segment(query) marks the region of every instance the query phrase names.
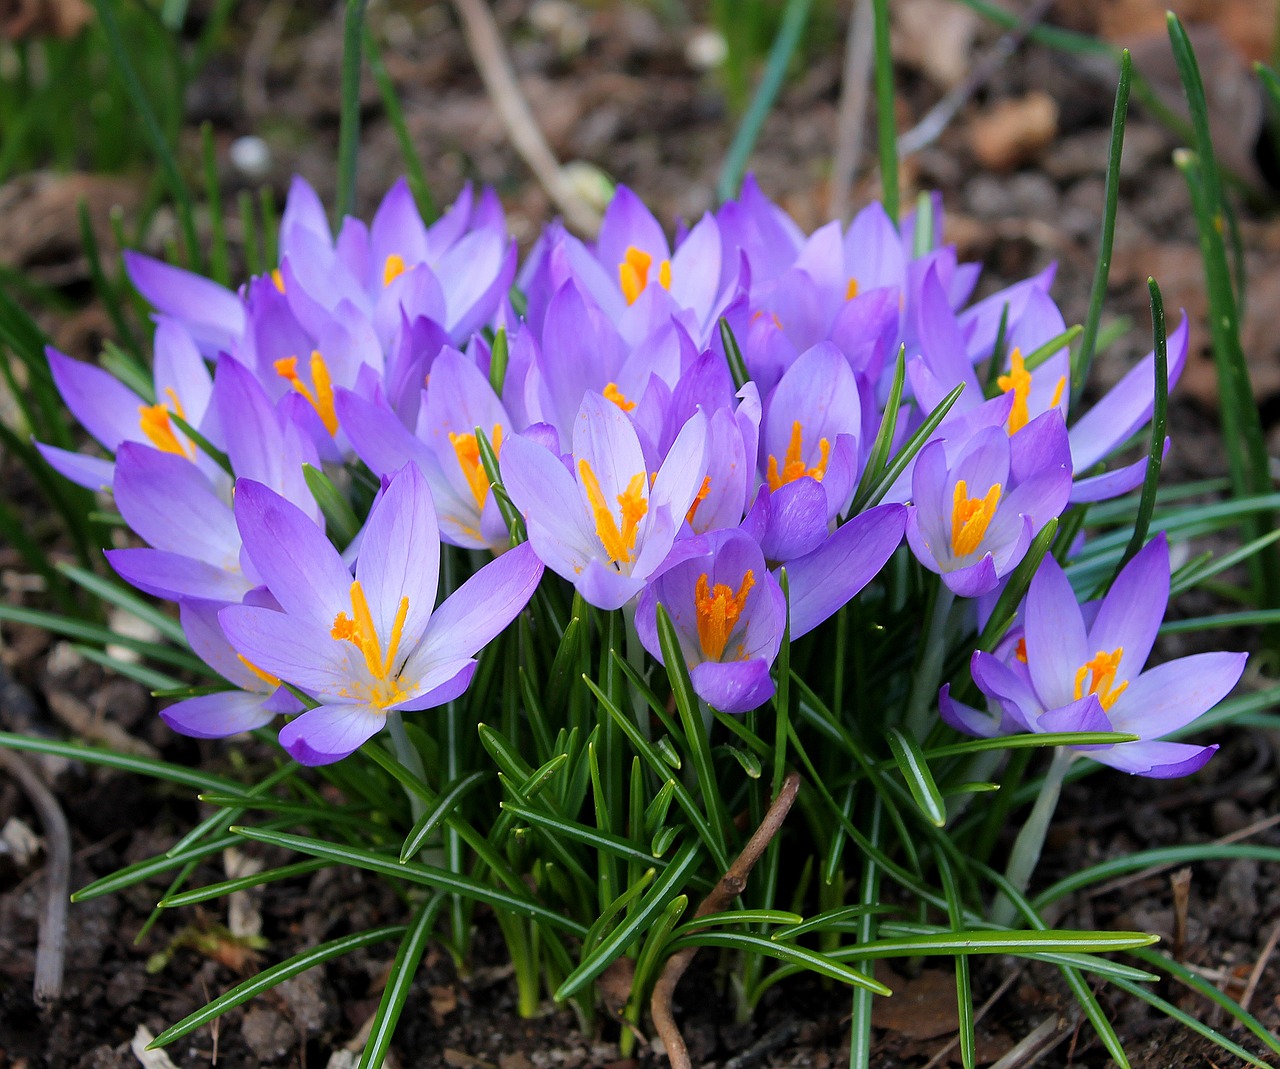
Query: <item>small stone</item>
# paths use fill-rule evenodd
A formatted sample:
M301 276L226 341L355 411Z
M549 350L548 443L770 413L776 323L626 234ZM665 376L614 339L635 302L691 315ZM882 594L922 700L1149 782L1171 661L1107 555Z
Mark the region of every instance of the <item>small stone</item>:
M289 1021L273 1010L263 1006L253 1006L246 1013L241 1028L242 1038L261 1062L272 1062L284 1058L298 1041L297 1033Z
M981 164L993 170L1008 171L1036 160L1055 137L1058 127L1058 107L1053 98L1040 91L1034 91L1021 98L1001 101L985 112L974 118L970 125L970 139L975 156Z

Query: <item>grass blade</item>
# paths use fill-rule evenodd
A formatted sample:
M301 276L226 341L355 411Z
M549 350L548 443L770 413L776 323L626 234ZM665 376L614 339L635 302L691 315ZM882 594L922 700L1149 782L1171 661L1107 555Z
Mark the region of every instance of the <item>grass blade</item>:
M930 770L926 759L918 743L896 728L890 728L886 735L894 760L920 810L931 823L940 828L945 826L946 820L945 803Z

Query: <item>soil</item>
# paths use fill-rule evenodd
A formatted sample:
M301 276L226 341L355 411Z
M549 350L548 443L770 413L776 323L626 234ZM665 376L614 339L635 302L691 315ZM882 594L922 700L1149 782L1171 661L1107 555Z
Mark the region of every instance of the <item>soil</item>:
M197 950L182 939L227 922L223 905L165 912L139 945L134 942L165 884L155 881L71 907L63 998L43 1009L31 997L36 922L43 885L43 855L20 856L5 833L0 858L0 1068L156 1066L130 1050L139 1026L156 1033L264 964L350 931L403 920L403 904L382 884L357 872L324 872L268 885L253 898L266 948L256 953L222 939ZM1055 294L1069 323L1083 320L1094 267L1115 71L1108 62L1026 46L982 84L936 143L905 161L905 185L944 192L950 240L985 267L983 293L1057 261ZM693 219L714 204L714 182L735 123L716 76L692 67L697 27L654 5L538 2L494 4L532 107L560 159L588 161L638 190L662 220ZM190 136L211 120L228 197L263 180L230 163L235 138L262 136L270 153L266 179L281 192L296 171L333 202L341 11L274 0L237 5L228 40L189 91ZM1138 107L1128 127L1108 318L1132 317L1132 325L1097 361L1098 382L1114 381L1150 345L1145 278L1159 278L1169 307L1192 316L1192 356L1171 410L1170 480L1223 474L1196 235L1182 177L1169 160L1178 140ZM1142 848L1247 833L1251 842L1278 845L1275 737L1234 729L1204 773L1172 784L1106 774L1067 788L1038 878L1046 882L1087 864ZM444 949L429 950L394 1044L399 1066L516 1069L591 1066L632 1069L666 1064L647 1038L624 1060L611 1025L585 1031L563 1010L522 1021L494 926L481 920L476 962L461 976ZM552 210L509 146L446 6L399 3L370 13L435 195L446 204L467 179L495 185L526 244ZM1267 1026L1280 1030L1280 969L1265 961L1280 919L1280 888L1273 865L1237 861L1194 865L1189 879L1163 871L1071 903L1062 923L1159 931L1202 975L1241 998L1254 975L1250 1006ZM395 948L375 946L303 975L168 1048L177 1066L352 1066ZM156 719L142 687L110 677L38 631L5 626L0 651L0 728L49 734L114 732L167 757L228 771L227 747L176 738ZM848 994L809 980L773 988L749 1022L733 1022L721 980L700 959L677 993L677 1012L697 1065L834 1067L847 1064ZM803 55L751 158L759 183L809 229L827 218L844 27L829 5L820 5ZM73 831L73 888L166 848L201 816L189 792L97 769L33 761L52 785ZM0 259L82 302L88 286L77 248L76 200L87 194L96 219L114 203L141 201L139 177L37 175L0 187ZM974 959L976 999L1004 990L979 1023L979 1063L992 1063L1041 1026L1057 1040L1037 1064L1103 1066L1107 1057L1052 968ZM959 19L940 42L929 28L960 7L933 0L901 0L896 27L900 125L910 127L998 36L987 24ZM1251 183L1265 190L1268 155L1248 97L1246 6L1201 4L1197 39L1225 133L1223 152ZM904 967L876 1020L876 1067L958 1064L950 974ZM1280 222L1263 211L1246 211L1240 220L1250 292L1243 335L1272 446L1280 447L1280 336L1269 320L1280 294ZM1231 1057L1108 986L1099 995L1136 1067L1224 1066ZM1141 40L1153 4L1064 3L1050 18L1132 43L1158 90L1171 84L1159 41ZM358 201L366 217L403 165L373 84L367 86ZM43 320L62 348L86 356L108 327L99 308ZM0 829L12 820L40 830L29 801L13 781L0 777ZM16 555L0 548L6 600L36 604ZM1207 1022L1226 1027L1206 1003L1166 984L1158 992ZM10 459L2 472L12 501L38 500ZM1217 632L1214 642L1257 650L1258 634ZM221 863L199 868L195 880L225 878ZM855 188L857 204L874 194L873 177ZM168 965L149 972L152 955L170 950ZM1185 909L1174 909L1176 883L1187 893ZM209 11L197 1L189 17L196 25Z

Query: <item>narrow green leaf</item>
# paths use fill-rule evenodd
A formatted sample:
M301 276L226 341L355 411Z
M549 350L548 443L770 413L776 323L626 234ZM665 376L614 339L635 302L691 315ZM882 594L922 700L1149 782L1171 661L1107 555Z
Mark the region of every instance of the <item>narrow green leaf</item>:
M752 909L748 908L707 914L682 924L674 930L673 934L677 937L707 928L746 925L787 925L793 932L803 919L800 914L788 911L773 909ZM776 933L770 937L776 939Z
M435 926L436 919L445 901L444 896L437 893L425 900L418 908L398 948L377 1009L374 1014L358 1069L380 1069L390 1051L391 1040L409 995L412 982L417 973L424 952Z
M452 871L421 863L401 863L397 859L354 847L292 834L264 831L260 828L237 827L232 830L240 836L395 878L399 878L463 896L564 931L580 936L585 935L585 927L536 901L528 895L498 888Z
M340 549L349 545L360 531L361 523L347 498L342 494L323 470L305 462L301 468L308 488L324 516L328 532Z
M877 479L863 503L864 510L878 504L890 488L929 439L954 405L965 388L965 383L959 383L942 400L886 466L882 475Z
M1115 225L1118 209L1120 170L1128 103L1133 76L1131 55L1125 48L1120 54L1120 71L1113 111L1112 126L1104 193L1104 210L1101 228L1098 260L1090 293L1089 308L1080 344L1074 355L1071 367L1071 409L1077 408L1087 381L1096 349L1100 321L1105 302L1114 244Z
M801 969L886 996L893 994L890 989L875 979L847 966L835 957L792 944L776 942L768 938L750 933L737 933L701 930L672 940L668 946L672 952L687 947L714 947L774 958Z
M366 59L382 100L384 113L395 134L405 168L408 183L420 215L428 226L440 216L420 157L414 146L393 82L386 68L372 32L366 26L364 37ZM500 387L495 387L495 392L500 392Z
M495 334L491 348L490 365L490 384L495 394L501 397L507 368L509 360L509 343L505 327L499 327Z
M894 760L923 815L937 827L945 827L946 819L945 803L918 743L896 728L889 728L886 735Z
M231 287L229 254L227 244L221 189L218 174L212 124L206 120L200 127L203 169L205 182L205 195L212 239L209 265L211 277L223 286Z
M215 854L226 848L238 845L236 836L228 835L171 854L160 854L126 866L106 876L93 881L71 894L71 902L83 902L110 894L183 866L189 862L196 861Z
M719 321L719 329L722 343L735 386L739 391L749 381L750 377L739 345L732 329L726 318L722 316Z
M900 211L897 142L895 111L897 98L894 87L893 57L890 40L889 0L872 0L874 19L874 71L878 142L883 204L890 219L897 225Z
M596 978L620 955L627 946L650 926L661 914L699 860L700 847L696 841L691 841L681 848L672 859L670 865L654 883L639 903L635 911L593 950L584 956L577 967L565 978L553 996L556 1001L563 1001L571 997Z
M896 430L905 382L905 345L900 345L895 362L894 373L887 401L883 410L883 416L851 507L849 511L850 516L860 513L871 495L876 480L881 474L888 460Z
M269 883L312 873L328 866L328 862L314 859L265 870L249 875L223 881L181 893L168 893L159 901L158 906L166 909L183 907L222 897L237 891L249 889Z
M122 584L71 564L58 563L58 570L78 585L109 604L115 605L153 627L166 638L183 647L187 646L187 639L179 621L170 616Z
M344 217L356 215L356 178L360 131L360 83L364 29L365 0L345 0L344 10L341 76L336 218L339 225Z
M1024 367L1028 372L1033 371L1044 363L1051 357L1074 342L1083 332L1083 327L1079 325L1073 325L1058 335L1043 343L1029 353L1024 355Z
M196 1030L231 1009L244 1003L284 981L325 962L363 948L397 937L407 931L403 925L397 925L368 930L339 938L319 945L276 965L237 985L199 1010L164 1031L148 1045L148 1049L160 1048Z
M485 773L477 771L445 787L434 805L428 807L405 838L400 854L400 862L406 862L417 854L440 823L447 817L463 798L487 778Z

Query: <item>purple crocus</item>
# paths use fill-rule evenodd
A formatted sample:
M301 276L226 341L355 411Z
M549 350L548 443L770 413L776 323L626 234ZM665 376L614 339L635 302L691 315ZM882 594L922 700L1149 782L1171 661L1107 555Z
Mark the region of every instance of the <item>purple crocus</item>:
M1064 571L1051 556L1045 559L1030 586L1024 608L1025 629L1022 640L1009 644L1006 658L976 650L971 663L972 678L989 702L989 712L982 712L951 699L948 685L939 694L942 718L960 731L987 737L1013 732L1114 731L1139 735L1138 741L1081 749L1082 755L1129 773L1165 779L1188 774L1201 768L1218 748L1165 741L1164 737L1190 724L1228 694L1244 672L1246 653L1206 653L1180 658L1143 671L1167 606L1170 573L1168 544L1162 532L1140 551L1120 573L1101 603L1082 611Z
M547 566L573 583L588 603L604 609L618 609L641 591L647 579L662 567L706 474L706 418L699 412L685 424L651 482L637 431L619 406L599 393L586 394L574 424L571 470L550 450L526 436L514 437L505 443L500 466L506 491L525 518L531 544Z
M760 548L752 538L738 530L721 530L698 539L703 551L672 566L643 590L637 604L635 624L642 643L656 659L664 663L656 623L657 605L662 604L674 624L693 687L709 705L726 713L743 713L766 702L775 690L769 671L779 649L786 621L786 600L776 579L770 574Z
M362 535L354 580L339 554L303 512L263 486L245 479L237 483L236 516L249 558L283 611L246 605L229 606L218 617L233 647L258 669L295 686L318 703L280 730L280 743L302 764L325 764L345 757L382 729L390 712L428 709L454 699L466 689L476 668L475 654L514 619L530 599L544 569L529 547L519 546L482 568L436 608L440 551L436 517L425 480L415 467L407 466L393 477L373 508Z
M1060 411L1052 408L1011 439L1001 427L988 427L975 433L951 460L945 440L928 443L918 454L912 478L912 500L905 533L913 553L923 566L941 575L948 589L961 597L976 597L993 589L1021 560L1036 532L1065 509L1072 481L1066 430Z

